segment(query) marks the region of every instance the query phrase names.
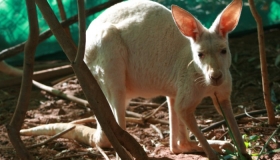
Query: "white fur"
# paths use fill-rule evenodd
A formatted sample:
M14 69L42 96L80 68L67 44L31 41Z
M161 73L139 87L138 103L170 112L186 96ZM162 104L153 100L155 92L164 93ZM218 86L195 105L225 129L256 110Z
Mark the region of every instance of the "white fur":
M200 152L205 151L210 159L218 159L211 146L217 151L221 151L220 145L225 148L232 147L229 143L222 141L209 141L207 142L198 128L193 114L196 107L204 97L210 96L213 100L216 108L220 113L220 110L214 96L216 94L234 131L234 134L241 147L242 152L246 153L237 125L233 117L230 100L231 86L231 76L229 70L231 62L231 58L227 40L227 35L221 35L222 31L227 33L233 29L225 30L221 25L219 16L213 25L209 30L202 26L190 13L181 10L174 6L173 14L175 22L172 17L171 11L159 4L151 1L140 0L138 1L129 1L120 3L108 9L92 22L87 30L86 51L84 60L99 84L107 99L118 122L122 128L126 129L125 116L125 110L128 105L129 100L136 97L152 97L160 95L167 96L169 106L170 124L170 148L174 153L191 152ZM98 145L102 147L109 147L110 144L98 124L97 132L95 139ZM188 27L189 22L184 24L184 18L181 12L192 22L198 25L191 31L185 30L193 36L188 36L184 31L184 27ZM188 134L188 128L198 139L201 146L196 142L189 140ZM203 52L203 58L198 57L198 52ZM226 49L227 54L221 54L222 49ZM179 12L177 17L175 11Z

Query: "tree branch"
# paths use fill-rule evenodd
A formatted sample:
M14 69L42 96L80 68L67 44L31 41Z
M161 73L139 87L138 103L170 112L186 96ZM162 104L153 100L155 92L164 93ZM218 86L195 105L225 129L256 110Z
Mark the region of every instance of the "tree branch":
M56 0L60 15L60 19L63 21L67 20L66 13L63 5L62 0ZM67 35L68 34L70 38L71 36L71 35L70 31L69 26L65 26L67 27L64 27L64 29Z
M77 1L78 5L78 9L79 25L79 40L78 49L76 57L74 61L74 63L76 63L81 64L79 63L83 62L83 60L85 49L86 33L85 35L86 31L86 24L85 17L84 4L84 0L79 0Z
M24 69L21 88L19 97L15 111L11 121L7 126L7 130L10 140L16 151L18 155L21 159L27 159L25 160L33 159L33 157L29 154L20 138L19 131L23 123L30 99L30 94L32 87L33 68L34 62L34 57L36 49L38 42L39 31L38 24L36 8L35 4L33 0L26 0L26 4L27 8L29 24L29 37L25 46L24 51L25 56L24 61Z
M33 79L37 81L44 81L44 80L66 75L73 74L73 70L71 66L69 65L64 65L66 66L62 66L49 69L38 71L34 72L33 75ZM21 84L21 77L16 77L12 78L8 78L10 79L0 81L0 89L3 88Z
M263 93L264 101L266 108L268 116L268 121L269 125L276 125L277 123L275 119L275 117L273 109L271 102L270 92L269 88L269 84L267 68L266 57L265 49L264 34L262 22L262 20L255 7L254 2L253 0L248 0L249 2L250 9L253 16L254 17L257 24L258 36L259 47L260 59L261 68L262 80Z

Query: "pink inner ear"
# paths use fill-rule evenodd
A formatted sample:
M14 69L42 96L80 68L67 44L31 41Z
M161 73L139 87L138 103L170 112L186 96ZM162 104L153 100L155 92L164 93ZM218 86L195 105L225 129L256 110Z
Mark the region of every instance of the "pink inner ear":
M182 20L185 21L181 23L183 24L181 28L180 26L179 28L184 35L190 37L195 41L196 41L198 32L196 25L196 23L192 21L186 20ZM184 24L188 24L189 25L184 25Z
M223 36L224 36L229 32L231 31L237 26L238 22L238 18L233 18L237 16L229 15L222 15L220 23L220 29Z
M237 26L239 19L242 7L242 1L235 0L237 1L233 1L227 8L226 7L222 14L220 19L220 23L219 27L220 31L222 34L222 36L226 36L227 33L232 31Z
M172 14L177 26L183 35L190 37L194 39L194 41L196 41L199 30L198 29L197 23L194 17L188 12L184 10L177 6L172 6Z

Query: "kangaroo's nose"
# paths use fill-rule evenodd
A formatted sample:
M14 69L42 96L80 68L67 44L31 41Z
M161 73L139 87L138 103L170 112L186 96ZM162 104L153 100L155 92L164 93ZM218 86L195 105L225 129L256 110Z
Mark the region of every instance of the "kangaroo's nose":
M220 71L216 71L218 72L213 72L210 77L211 81L212 80L218 81L222 76L222 72Z

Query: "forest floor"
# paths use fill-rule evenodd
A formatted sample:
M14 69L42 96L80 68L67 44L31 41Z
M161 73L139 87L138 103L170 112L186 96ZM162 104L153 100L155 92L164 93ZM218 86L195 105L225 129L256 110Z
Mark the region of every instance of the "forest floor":
M231 71L233 80L232 104L235 115L243 114L245 109L247 112L265 109L261 81L261 76L258 47L257 34L253 33L240 37L230 39L230 47L232 55L232 64ZM65 123L92 116L90 109L80 104L60 98L40 89L33 87L31 94L31 101L22 128L30 128L44 124L57 123ZM161 159L206 159L204 154L174 154L169 151L169 124L159 123L151 125L149 123L141 124L127 122L127 130L141 145L145 150L149 157ZM29 149L29 151L37 160L61 159L65 160L86 159L104 159L97 149L77 142L70 139L58 138L48 143L38 147ZM5 126L11 120L16 105L20 87L18 84L12 86L0 88L0 160L20 159L18 158L9 140ZM265 32L266 50L267 55L268 69L273 106L279 105L280 99L280 35L280 30L271 30ZM267 124L267 114L262 114L254 115L255 119L247 116L237 120L242 135L253 136L258 136L255 141L250 142L251 146L247 148L248 153L253 154L259 153L264 144L277 128ZM206 98L196 109L196 116L198 124L202 129L224 119L216 111L210 99ZM84 99L83 93L78 81L75 76L63 80L51 79L41 82L59 90L66 94L73 95ZM161 104L166 100L163 96L153 99L136 98L127 110L138 113L144 116L154 111ZM276 133L269 144L265 149L266 154L260 157L264 159L280 160L280 153L267 153L275 149L280 148L280 134ZM229 140L228 130L225 125L220 125L204 133L208 139L216 139ZM49 136L42 135L40 136L22 136L21 138L26 146L33 145L47 140ZM152 117L168 122L168 110L165 104ZM36 62L35 68L42 69L42 65L57 63L65 64L65 62L48 62ZM110 159L115 159L115 153L114 149L104 149ZM0 83L13 78L0 73ZM90 127L96 127L95 121L84 124ZM279 114L275 113L279 124L280 119ZM161 131L156 131L155 127ZM255 155L252 159L256 159Z

